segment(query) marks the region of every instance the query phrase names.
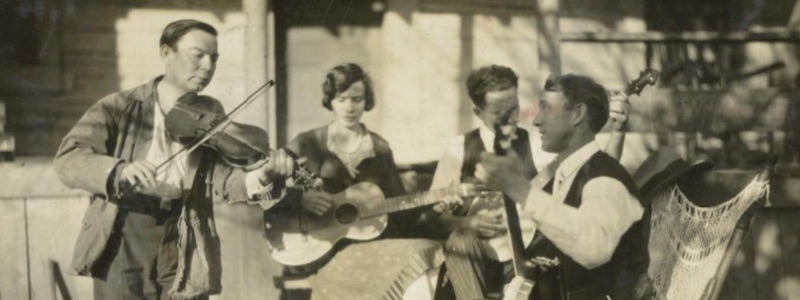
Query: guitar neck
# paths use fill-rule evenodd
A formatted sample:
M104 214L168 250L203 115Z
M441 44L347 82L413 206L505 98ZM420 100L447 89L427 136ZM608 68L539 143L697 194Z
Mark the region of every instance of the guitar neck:
M450 195L458 196L467 194L462 185L450 187L412 194L385 199L384 201L376 201L365 203L360 207L360 218L368 218L416 208L436 203L442 200L443 197Z

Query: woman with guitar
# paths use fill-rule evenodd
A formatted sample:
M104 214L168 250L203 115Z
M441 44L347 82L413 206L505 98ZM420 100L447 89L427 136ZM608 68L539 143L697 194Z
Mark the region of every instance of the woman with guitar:
M340 218L344 214L334 201L339 193L349 193L349 189L368 182L379 188L378 193L388 198L405 194L389 144L377 134L368 130L360 121L363 114L375 106L375 96L369 76L357 64L342 64L329 71L322 85L324 95L322 105L333 113L334 120L331 124L302 133L286 146L286 151L296 158L306 158L305 164L320 176L323 182L321 190L308 190L301 192L293 188L283 206L272 209L264 216L267 223L267 239L274 257L286 265L288 274L316 273L312 282L312 299L377 299L389 294L402 295L402 290L425 271L420 265L431 264L429 259L439 246L435 241L420 239L397 239L412 237L420 210L414 209L389 215L387 224L377 240L365 242L342 241L337 243L338 238L330 238L331 232L337 230L334 224L325 227L326 217ZM294 243L326 243L321 246L307 247L311 252L326 247L332 248L320 258L314 253L302 253L301 247L296 247L280 259L275 254L292 247ZM285 230L276 233L270 230L270 226L286 226ZM286 224L298 224L292 229ZM299 236L294 241L290 236Z

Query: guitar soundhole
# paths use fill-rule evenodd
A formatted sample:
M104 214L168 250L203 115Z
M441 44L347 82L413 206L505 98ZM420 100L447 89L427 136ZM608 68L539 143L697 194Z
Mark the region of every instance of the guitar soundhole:
M344 204L336 208L335 216L336 220L341 224L349 224L355 221L358 215L358 210L354 205L350 204Z

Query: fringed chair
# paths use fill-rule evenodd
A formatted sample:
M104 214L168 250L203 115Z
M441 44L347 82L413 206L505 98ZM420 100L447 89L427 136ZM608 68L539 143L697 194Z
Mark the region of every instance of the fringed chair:
M713 164L709 162L686 163L670 149L661 149L648 158L634 175L639 181L642 195L649 204L645 213L646 229L649 233L648 243L650 262L648 273L655 291L654 299L713 300L717 298L733 260L749 227L750 221L756 209L764 204L769 195L769 182L774 162L767 163L761 169L753 171L731 170L713 170Z

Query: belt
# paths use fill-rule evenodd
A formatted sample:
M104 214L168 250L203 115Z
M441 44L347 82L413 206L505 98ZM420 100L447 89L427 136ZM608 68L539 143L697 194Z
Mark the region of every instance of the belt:
M126 211L150 215L156 217L164 217L181 214L180 213L183 201L179 198L172 199L168 199L136 193L128 195L119 200L115 201L119 208Z

